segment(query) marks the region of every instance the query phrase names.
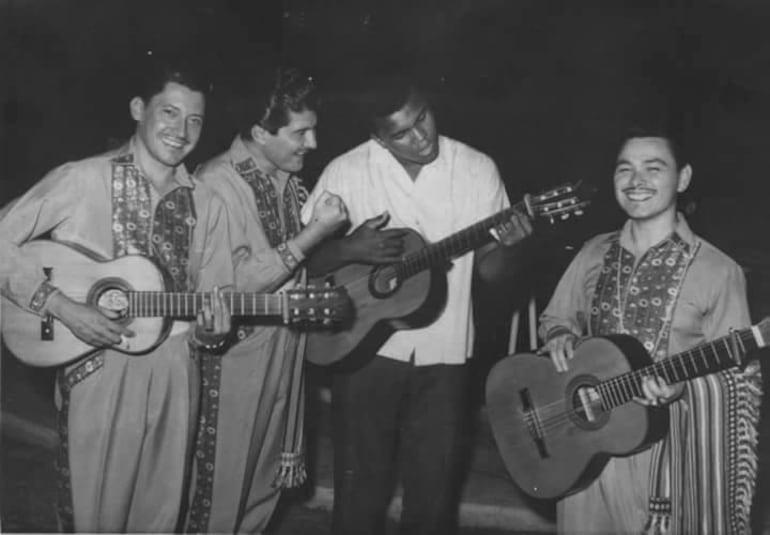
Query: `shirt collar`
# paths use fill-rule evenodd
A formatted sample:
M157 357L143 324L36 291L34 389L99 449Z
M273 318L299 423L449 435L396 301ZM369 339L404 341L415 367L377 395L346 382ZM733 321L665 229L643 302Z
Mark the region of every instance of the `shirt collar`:
M372 146L371 153L376 161L396 166L399 168L403 169L402 165L390 151L375 140L371 138L370 143ZM431 162L423 166L421 171L437 167L443 163L446 156L445 139L443 136L439 135L437 141L439 148L437 157Z
M279 170L272 174L269 173L259 165L257 161L251 153L246 145L239 135L237 135L231 145L230 152L230 159L233 166L238 173L242 175L249 172L256 171L261 175L278 179L288 180L292 175L290 173Z
M141 173L141 168L135 164L136 142L135 135L130 140L118 149L112 159L112 163L129 164L134 165ZM179 186L183 187L194 188L195 185L183 162L174 169L173 181Z
M677 212L677 219L675 229L669 237L653 247L656 248L670 241L681 244L689 251L693 249L697 242L697 238L689 226L684 216L681 212ZM630 238L630 232L631 220L627 220L620 232L619 236L622 243L627 243Z

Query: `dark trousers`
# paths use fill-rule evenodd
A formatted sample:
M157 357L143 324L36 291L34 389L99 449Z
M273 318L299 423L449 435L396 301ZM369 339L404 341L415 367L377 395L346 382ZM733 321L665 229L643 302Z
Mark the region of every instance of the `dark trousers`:
M466 417L466 365L445 365L419 366L378 356L353 373L338 373L334 376L332 406L334 453L334 506L332 531L336 535L365 535L383 533L387 508L392 495L397 473L401 471L403 490L401 532L405 534L451 534L456 530L457 504L459 496L458 469L462 459L464 422Z

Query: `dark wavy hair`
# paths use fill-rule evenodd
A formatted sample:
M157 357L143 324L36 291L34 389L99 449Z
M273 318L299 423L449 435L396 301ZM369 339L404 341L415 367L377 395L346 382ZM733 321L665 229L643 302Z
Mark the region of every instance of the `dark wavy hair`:
M664 140L669 148L674 159L678 171L687 165L691 164L690 157L682 140L682 136L679 129L668 125L643 125L637 124L626 128L621 138L617 148L616 155L620 153L624 146L630 139L637 138L660 138Z
M139 81L136 91L136 95L148 102L156 95L162 92L167 84L173 82L186 87L191 90L203 93L207 97L212 94L214 85L205 68L201 67L190 58L181 56L175 57L163 56L159 54L145 58L139 72Z
M269 77L254 80L251 88L247 88L241 98L242 104L237 117L239 133L243 139L249 139L252 127L257 124L272 134L276 133L280 128L288 124L290 112L298 113L306 110L317 111L319 104L319 99L315 83L312 77L295 68L289 67L278 67Z

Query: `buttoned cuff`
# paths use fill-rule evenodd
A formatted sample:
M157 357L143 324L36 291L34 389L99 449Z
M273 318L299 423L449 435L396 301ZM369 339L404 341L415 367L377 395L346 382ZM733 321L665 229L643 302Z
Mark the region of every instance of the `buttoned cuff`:
M58 289L47 281L43 281L32 296L29 305L30 310L41 315L45 312L45 306L50 296L58 291Z
M281 257L281 259L290 272L296 271L300 264L305 258L304 254L293 240L289 240L278 245L276 249Z
M547 342L559 336L570 334L568 335L578 336L570 329L562 325L558 325L551 328L547 331L543 341Z

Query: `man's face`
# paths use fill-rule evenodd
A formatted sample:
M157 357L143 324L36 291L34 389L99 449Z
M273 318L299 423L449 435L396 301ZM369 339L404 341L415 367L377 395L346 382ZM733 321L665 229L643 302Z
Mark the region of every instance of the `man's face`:
M394 155L401 163L424 165L432 162L438 155L438 135L433 114L429 106L421 96L412 91L406 103L401 109L379 122L374 136L377 141Z
M685 191L689 183L691 172L689 165L678 170L668 142L664 138L652 137L632 138L625 143L618 157L614 177L615 195L621 207L631 219L643 221L653 219L663 214L675 212L677 193Z
M299 172L303 168L305 154L317 147L315 129L317 122L317 114L313 111L306 109L300 112L289 111L289 123L280 128L274 135L264 130L261 137L263 153L275 168L291 173Z
M137 122L137 139L143 144L150 156L160 164L170 167L177 167L197 145L202 130L205 108L205 97L201 92L195 91L175 82L168 82L161 93L154 95L147 104L137 96L131 102L131 115Z

